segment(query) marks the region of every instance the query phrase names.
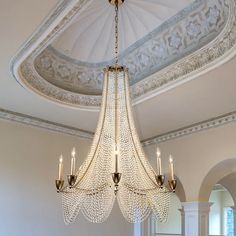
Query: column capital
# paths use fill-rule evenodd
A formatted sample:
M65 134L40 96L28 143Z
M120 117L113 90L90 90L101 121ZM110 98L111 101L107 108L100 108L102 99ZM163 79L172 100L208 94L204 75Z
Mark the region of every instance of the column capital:
M213 203L207 202L182 202L181 204L183 208L184 213L185 212L187 211L190 212L198 211L205 212L203 211L208 212L210 211L210 207L214 204Z

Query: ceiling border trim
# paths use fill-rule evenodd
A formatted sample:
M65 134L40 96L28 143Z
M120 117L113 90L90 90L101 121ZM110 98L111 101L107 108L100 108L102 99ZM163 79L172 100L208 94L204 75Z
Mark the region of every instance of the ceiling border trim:
M17 71L17 66L23 62L29 55L33 54L35 55L40 53L42 49L49 45L53 38L57 36L63 29L63 28L84 5L85 5L92 0L60 0L53 9L36 30L24 44L20 48L16 55L12 60L10 64L10 69L15 76ZM77 4L74 3L77 2Z
M182 128L159 135L142 141L143 146L146 146L160 143L164 142L178 138L196 133L198 132L207 130L212 128L216 128L220 126L226 125L233 122L236 122L236 111L229 113L207 120Z
M86 131L72 127L57 123L48 121L20 113L18 113L10 111L3 109L0 108L0 119L8 121L13 122L19 123L30 127L34 127L43 129L55 132L69 135L87 139L92 139L94 134L92 132Z
M6 110L0 108L0 119L3 120L19 123L30 127L34 127L44 129L50 131L69 135L87 139L92 139L95 133L76 128L45 120L37 118L27 115ZM147 146L164 142L168 141L192 134L221 126L223 126L236 121L236 111L229 113L201 122L166 133L141 141L143 146Z
M196 78L205 73L223 64L235 56L236 52L236 0L225 0L230 9L227 23L223 30L213 41L194 53L186 57L148 77L143 81L138 82L131 87L131 96L134 105L135 105L160 94L177 86ZM80 10L86 9L86 4L90 4L91 0L61 0L56 9L56 14L54 11L42 25L39 29L23 47L12 61L11 66L12 73L19 83L26 88L30 88L31 91L47 98L62 105L68 105L87 110L98 110L101 100L101 96L86 96L82 94L73 93L62 89L51 86L51 89L44 87L41 91L37 91L37 88L44 86L41 78L37 76L33 73L32 66L25 75L29 77L27 83L20 70L20 64L21 66L27 57L28 59L28 65L32 63L32 58L39 54L64 28L64 27L78 12ZM65 1L67 3L64 7Z

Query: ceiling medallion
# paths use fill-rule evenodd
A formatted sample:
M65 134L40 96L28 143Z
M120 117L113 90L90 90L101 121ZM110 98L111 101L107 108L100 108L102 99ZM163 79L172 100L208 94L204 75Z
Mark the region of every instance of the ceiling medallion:
M170 157L170 177L169 184L170 190L164 185L165 177L163 174L161 164L161 152L157 148L157 174L148 161L141 146L136 130L131 109L128 80L128 69L124 66L119 65L118 48L118 2L116 2L115 29L115 60L113 65L104 69L104 77L102 103L101 108L100 115L96 131L90 151L86 159L77 172L76 169L76 153L74 148L71 154L71 171L67 177L68 183L64 188L63 171L63 160L61 155L59 163L59 176L56 182L57 191L62 194L62 203L64 214L65 223L68 224L74 222L80 210L88 220L95 223L100 223L105 221L110 214L116 198L122 213L126 220L133 223L142 221L148 217L152 211L156 219L162 222L166 221L168 214L171 192L175 191L177 183L174 174L172 157Z
M125 2L123 1L125 0L108 0L110 4L114 5L115 7L116 4L120 5Z

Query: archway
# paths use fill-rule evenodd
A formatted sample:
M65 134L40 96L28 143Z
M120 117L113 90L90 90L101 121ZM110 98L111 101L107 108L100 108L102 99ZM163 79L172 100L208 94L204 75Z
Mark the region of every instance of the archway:
M205 177L201 185L199 193L199 201L208 201L212 190L215 185L228 176L234 173L236 173L236 159L228 159L221 162L212 168Z
M206 176L203 181L199 193L199 201L208 201L213 203L210 210L209 219L209 235L221 235L234 236L234 229L236 229L235 218L235 211L236 187L236 159L229 159L221 162L212 168Z
M209 235L219 235L234 236L234 202L233 198L230 193L224 186L220 184L216 184L212 190L209 200L212 204L211 209L209 215Z

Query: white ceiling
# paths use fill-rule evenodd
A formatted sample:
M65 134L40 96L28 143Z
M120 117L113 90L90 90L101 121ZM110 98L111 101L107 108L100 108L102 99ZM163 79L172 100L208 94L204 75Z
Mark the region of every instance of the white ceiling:
M87 130L94 130L98 116L97 112L82 111L62 106L51 102L37 95L26 90L19 85L12 76L9 69L9 65L12 58L20 47L38 26L44 18L54 6L57 1L53 0L45 0L41 1L35 0L26 0L16 1L5 1L1 3L0 14L0 28L1 32L0 57L0 108L6 109L26 114L48 120L76 127ZM236 110L236 94L235 96L236 80L235 76L236 72L235 64L236 59L234 59L217 69L198 78L159 95L136 106L134 112L137 125L142 139L185 126L194 123Z
M101 62L111 60L114 55L114 6L110 5L107 0L93 0L89 6L84 11L80 13L65 31L53 44L53 45L59 52L79 61L92 62ZM168 19L176 14L195 0L180 0L176 1L170 0L126 0L123 5L120 6L119 19L120 52L122 52L138 40L142 38L152 31Z

